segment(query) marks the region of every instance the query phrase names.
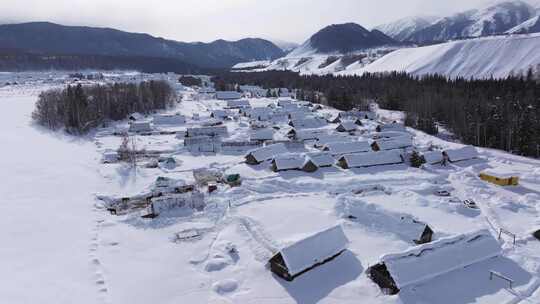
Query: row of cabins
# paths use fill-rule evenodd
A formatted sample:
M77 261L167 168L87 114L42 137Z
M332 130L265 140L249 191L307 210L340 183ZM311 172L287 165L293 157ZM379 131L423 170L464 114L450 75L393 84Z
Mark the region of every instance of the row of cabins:
M501 244L486 230L482 230L444 238L428 243L422 244L399 253L383 255L378 263L368 268L367 272L370 279L386 294L397 294L401 289L430 280L502 255ZM342 227L338 225L315 233L284 247L269 259L268 263L272 272L279 277L287 281L292 281L298 277L322 265L330 263L346 251L349 241Z

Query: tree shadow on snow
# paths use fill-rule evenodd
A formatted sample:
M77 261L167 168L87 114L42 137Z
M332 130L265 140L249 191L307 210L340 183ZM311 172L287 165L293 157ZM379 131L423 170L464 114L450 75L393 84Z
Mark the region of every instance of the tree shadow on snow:
M529 283L532 278L531 274L514 261L505 257L498 257L458 270L452 272L436 278L424 283L405 288L398 294L403 304L424 303L450 304L461 303L476 303L478 299L484 296L495 294L504 289L508 289L509 283L496 277L490 280L490 271L495 271L514 280L514 288Z
M363 273L364 269L360 262L352 252L347 250L339 256L325 264L315 268L303 274L296 278L292 282L288 282L278 277L274 274L273 276L278 282L297 303L306 304L313 304L318 302L330 294L333 290L350 282L358 278Z

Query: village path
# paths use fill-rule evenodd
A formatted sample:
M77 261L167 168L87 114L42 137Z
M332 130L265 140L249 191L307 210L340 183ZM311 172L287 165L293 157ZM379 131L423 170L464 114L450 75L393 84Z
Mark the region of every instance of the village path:
M97 267L99 260L91 251L93 245L97 246L95 215L93 211L94 193L99 183L96 168L98 161L94 146L90 141L78 140L44 130L31 124L31 117L38 91L16 93L0 90L0 129L1 148L0 153L0 196L2 200L0 207L0 238L3 244L0 248L0 291L3 303L54 303L59 304L84 303L102 303L107 302L102 290L104 282Z

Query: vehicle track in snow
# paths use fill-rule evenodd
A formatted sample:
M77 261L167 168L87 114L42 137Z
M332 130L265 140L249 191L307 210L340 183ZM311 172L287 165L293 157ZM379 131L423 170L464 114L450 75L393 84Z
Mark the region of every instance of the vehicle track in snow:
M234 216L233 219L238 222L242 230L246 232L253 241L250 246L253 251L256 260L266 263L273 255L279 251L279 244L264 230L263 226L251 218L244 216Z

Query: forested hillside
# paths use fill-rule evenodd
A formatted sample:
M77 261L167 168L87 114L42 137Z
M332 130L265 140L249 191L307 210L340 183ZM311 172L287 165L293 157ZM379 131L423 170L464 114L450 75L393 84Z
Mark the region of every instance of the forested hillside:
M224 87L236 84L254 84L266 87L286 87L299 89L298 94L299 98L327 104L342 110L365 106L369 101L376 101L384 108L406 111L409 115L407 121L409 125L422 129L430 133L435 133L439 124L455 133L463 142L480 146L501 149L523 155L538 157L540 141L540 86L531 70L525 77L511 77L506 79L469 80L458 78L453 81L441 76L412 76L405 73L367 74L360 76L301 76L295 73L277 71L260 73L224 73L215 78L218 86Z

